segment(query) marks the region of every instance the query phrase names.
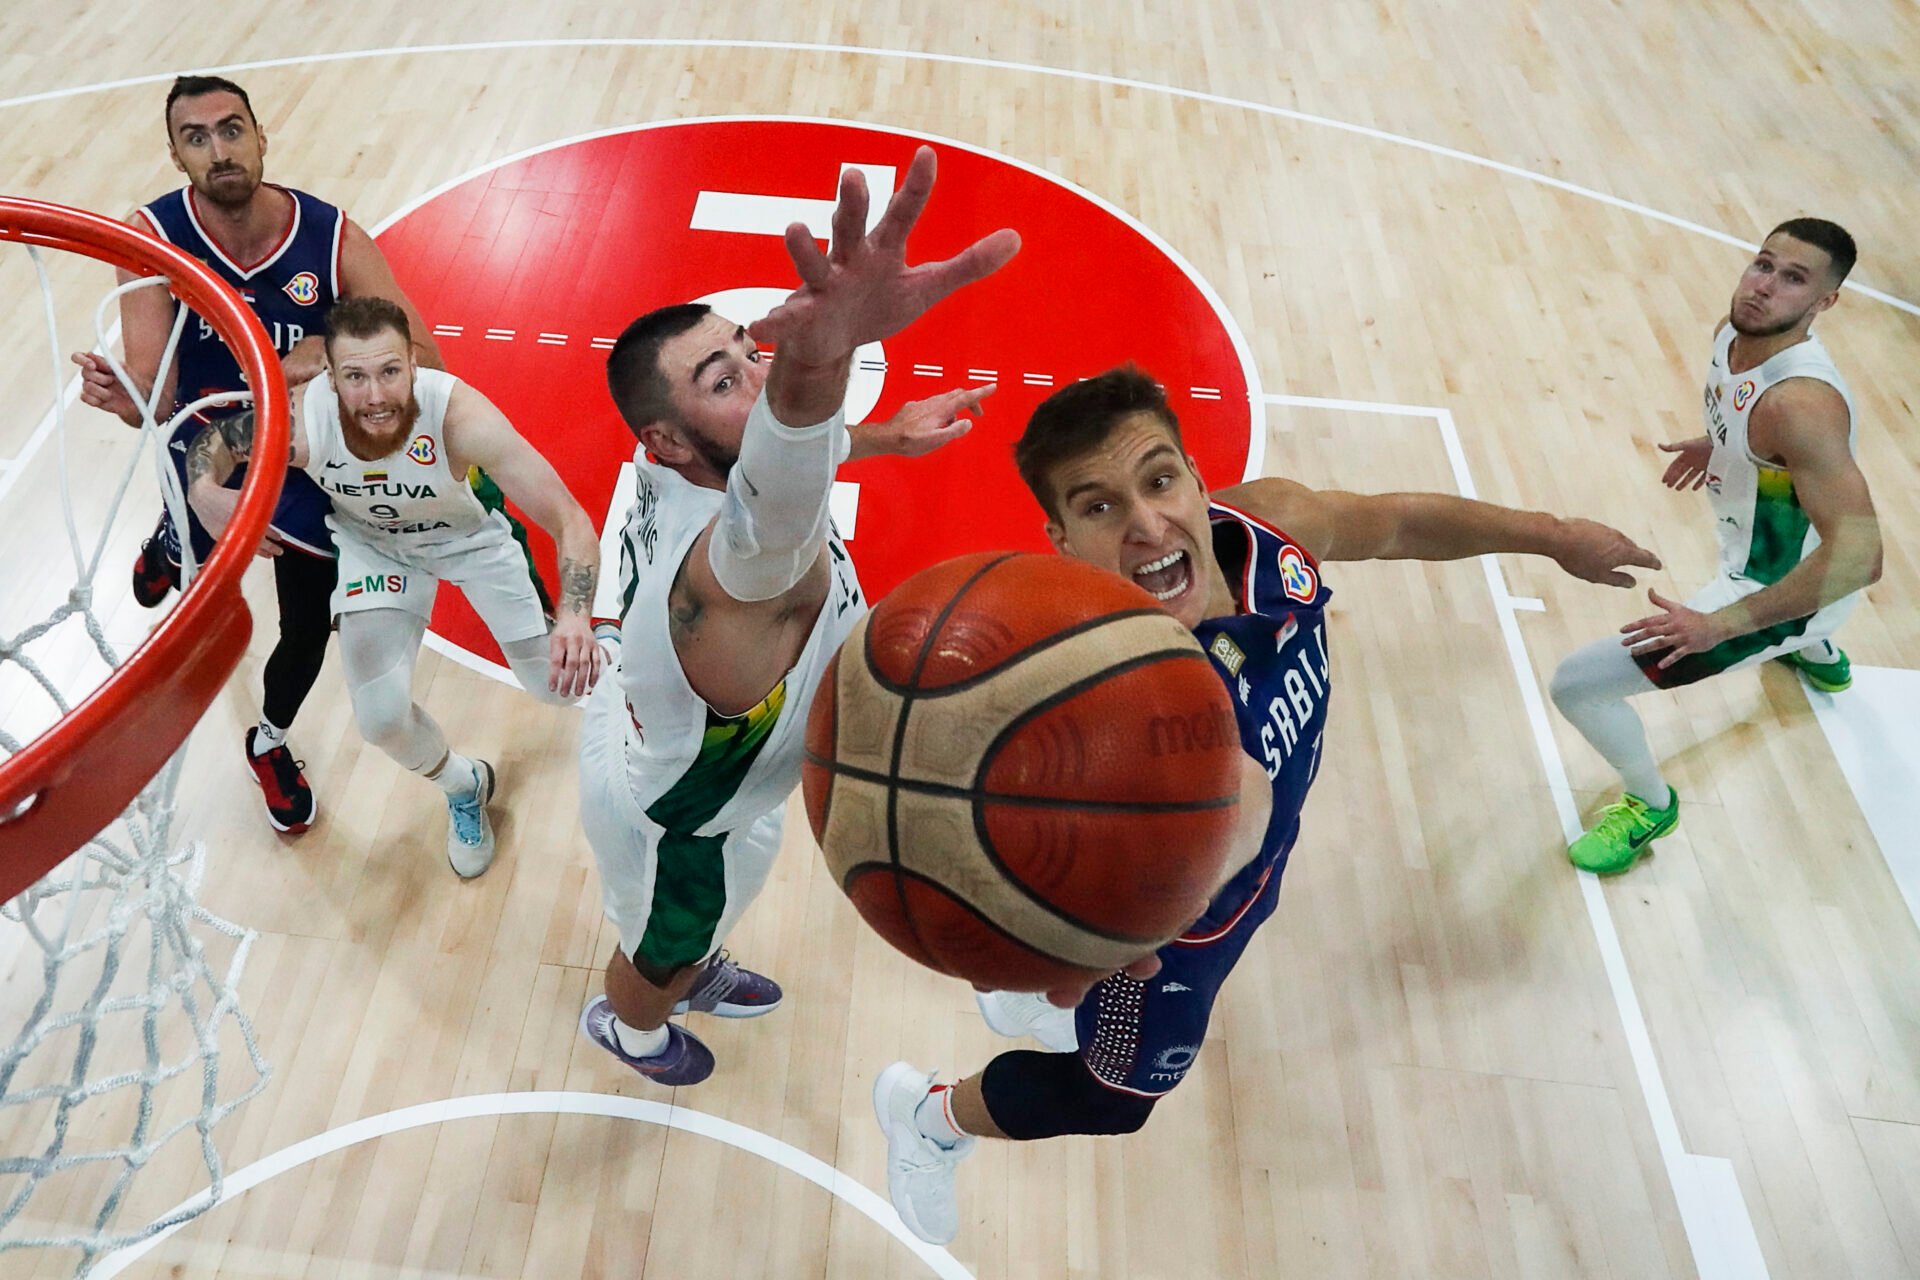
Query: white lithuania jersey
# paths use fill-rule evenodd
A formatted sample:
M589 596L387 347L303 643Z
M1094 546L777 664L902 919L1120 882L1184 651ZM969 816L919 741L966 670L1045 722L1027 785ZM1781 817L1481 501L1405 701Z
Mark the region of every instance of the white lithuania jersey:
M1727 323L1716 336L1704 394L1704 419L1712 449L1707 480L1719 546L1721 575L1761 587L1779 581L1819 544L1819 538L1801 504L1787 469L1754 454L1749 444L1748 421L1753 408L1770 387L1792 378L1812 378L1832 385L1846 401L1849 420L1849 450L1853 448L1858 423L1853 400L1824 346L1814 336L1782 350L1752 369L1736 374L1729 370L1729 352L1736 331Z
M628 762L635 798L654 822L682 834L713 835L735 830L782 804L799 782L807 717L821 675L866 607L851 558L836 532L829 532L831 579L825 602L797 662L759 705L732 718L716 713L693 691L682 670L669 629L668 597L680 567L700 532L721 509L724 492L694 485L672 470L649 461L641 450L636 453L637 495L623 531L621 556L622 632L621 682L629 713Z
M334 511L328 522L338 532L347 532L384 553L404 558L409 548L429 548L470 534L487 522L487 514L463 476L453 476L444 440L444 414L457 379L442 371L416 367L413 390L421 411L405 442L393 455L368 462L349 452L341 430L339 405L329 377L325 373L307 385L300 417L310 448L305 470L328 495Z

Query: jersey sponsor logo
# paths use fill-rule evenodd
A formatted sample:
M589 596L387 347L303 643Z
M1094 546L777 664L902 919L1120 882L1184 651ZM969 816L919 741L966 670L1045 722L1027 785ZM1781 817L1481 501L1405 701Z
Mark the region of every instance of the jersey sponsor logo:
M554 385L604 385L606 344L644 306L702 299L736 322L749 324L790 292L794 275L782 234L796 220L816 227L825 248L824 210L844 166L861 166L878 208L904 176L920 137L883 128L789 119L669 121L560 144L469 176L415 208L376 237L401 285L423 313L464 330L441 340L450 371L475 383L545 454L589 512L619 528L626 512L605 513L634 440L600 415L553 413ZM926 138L939 151L940 187L915 236L921 246L962 245L1008 221L1018 226L1024 246L1014 264L856 358L847 420L883 420L908 401L987 377L999 380L992 416L1011 432L1051 390L1116 363L1110 335L1098 326L1058 325L1052 299L1069 295L1086 310L1129 313L1127 352L1160 378L1191 428L1189 443L1209 484L1223 487L1245 479L1251 429L1266 411L1256 374L1227 312L1152 231L1086 192L1025 165L967 146ZM1009 451L984 439L967 466L931 466L889 455L848 464L839 478L859 487L856 538L848 540L864 597L878 597L915 571L952 556L989 549L1049 550L1038 513L1024 497ZM471 273L449 268L474 204L526 185L556 165L586 180L547 203L520 252L548 270L492 276L476 291ZM496 652L484 626L454 592L444 593L432 624L436 633L481 656ZM625 245L619 270L610 270L598 245ZM540 330L570 334L564 346L533 342ZM520 334L504 344L484 337L490 328ZM636 564L646 566L648 543L634 537ZM556 275L570 283L558 300L547 287ZM542 534L533 531L537 555L551 555ZM632 291L635 279L646 280L644 303Z
M1187 993L1192 990L1189 986L1175 981L1169 981L1160 986L1159 991L1167 994L1180 993Z
M311 272L303 271L292 277L283 288L287 296L298 304L308 306L315 304L320 298L320 283L317 276Z
M1150 720L1148 734L1148 752L1155 757L1178 755L1198 750L1213 750L1225 744L1238 744L1239 738L1236 719L1230 711L1216 709L1183 715L1178 714L1157 716Z
M1149 1081L1165 1083L1177 1083L1184 1078L1196 1058L1200 1045L1177 1045L1160 1051L1153 1059L1153 1070L1148 1074Z
M1736 411L1744 410L1753 397L1756 387L1755 383L1750 380L1741 383L1736 387L1733 396L1733 406Z
M1317 576L1306 560L1304 554L1294 547L1286 545L1279 554L1278 566L1283 590L1287 597L1302 603L1310 603L1316 598L1318 586Z
M372 574L348 583L345 592L346 598L352 598L367 594L400 594L406 592L408 577L402 574Z
M409 445L405 451L406 456L419 465L432 465L437 457L434 440L431 436L423 434L416 437Z
M1210 646L1209 653L1232 675L1238 676L1245 659L1245 654L1226 633L1216 635Z

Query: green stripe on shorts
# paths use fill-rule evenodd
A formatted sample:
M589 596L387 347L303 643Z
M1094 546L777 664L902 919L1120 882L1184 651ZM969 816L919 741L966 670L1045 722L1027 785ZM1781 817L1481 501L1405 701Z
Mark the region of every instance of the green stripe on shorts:
M1644 674L1658 687L1665 689L1683 686L1723 673L1766 649L1782 644L1805 633L1810 616L1779 623L1726 641L1709 650L1683 657L1665 670L1658 669L1658 663L1671 650L1662 650L1635 657Z
M727 836L692 834L715 817L738 790L786 707L786 684L784 679L762 702L742 715L727 718L709 710L699 753L683 775L647 809L647 817L662 828L657 852L653 895L646 929L634 959L665 970L698 962L713 948L715 931L727 906L724 845Z
M726 837L690 835L667 831L658 840L655 885L647 926L634 958L660 970L674 970L700 961L712 948L715 930L726 906L724 846Z

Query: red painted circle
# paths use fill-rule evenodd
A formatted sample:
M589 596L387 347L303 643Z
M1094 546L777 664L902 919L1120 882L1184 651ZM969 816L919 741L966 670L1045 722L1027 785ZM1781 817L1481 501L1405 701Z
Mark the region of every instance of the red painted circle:
M808 120L682 121L576 140L506 162L435 194L377 236L399 280L436 332L450 370L485 392L550 460L596 521L604 520L619 469L634 447L605 390L605 347L634 317L651 308L738 288L792 288L797 278L778 235L693 227L703 191L749 197L706 201L777 227L797 215L765 197L830 201L843 163L904 169L923 137L880 128ZM1035 405L1058 386L1132 359L1162 380L1204 474L1217 486L1238 482L1246 472L1250 433L1250 375L1223 315L1201 285L1142 229L1080 190L997 156L938 141L938 185L909 247L911 261L945 257L1000 225L1020 230L1024 250L1005 271L953 297L885 345L886 377L871 419L992 370L1000 386L971 435L927 459L873 459L844 467L839 478L860 485L852 545L868 595L876 599L912 572L947 557L986 548L1045 549L1041 515L1012 468L1011 445ZM468 651L497 661L497 649L459 592L442 592L432 629ZM537 529L530 532L551 584L552 547Z

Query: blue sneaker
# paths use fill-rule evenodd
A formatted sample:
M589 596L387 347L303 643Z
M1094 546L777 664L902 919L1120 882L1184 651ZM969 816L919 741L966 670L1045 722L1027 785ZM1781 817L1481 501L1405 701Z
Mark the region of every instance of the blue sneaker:
M763 1015L778 1007L783 997L782 988L771 979L740 967L723 949L711 957L684 998L673 1007L673 1014L700 1012L727 1018L749 1018Z
M601 995L589 1002L582 1012L580 1026L583 1034L641 1075L656 1083L671 1087L696 1084L706 1079L714 1070L715 1060L710 1049L699 1039L676 1024L666 1023L669 1038L666 1047L659 1053L645 1057L633 1057L622 1048L614 1030L615 1015L606 996Z
M479 781L474 793L466 797L447 797L450 817L447 841L447 851L449 863L462 879L472 879L485 872L494 860L495 838L485 807L494 792L496 772L489 762L474 761Z

